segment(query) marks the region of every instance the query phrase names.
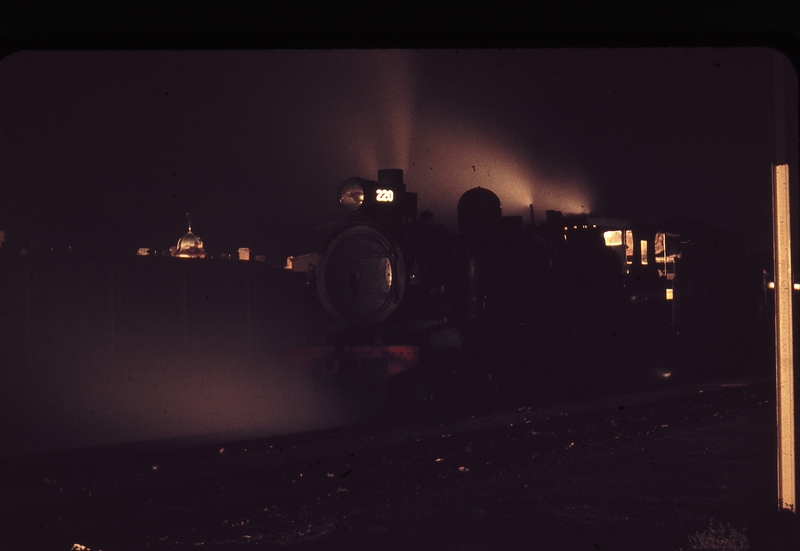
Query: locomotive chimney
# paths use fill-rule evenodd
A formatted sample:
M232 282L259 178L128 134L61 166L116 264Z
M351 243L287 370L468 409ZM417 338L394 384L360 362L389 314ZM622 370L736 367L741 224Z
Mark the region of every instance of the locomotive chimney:
M405 184L403 182L403 169L380 169L378 172L378 182L381 187L394 190L397 198L397 210L395 211L401 220L415 222L417 215L417 193L407 193Z
M384 187L395 190L397 192L405 192L405 186L403 182L403 169L380 169L378 172L378 181L381 186Z
M553 210L546 210L546 224L556 227L560 227L564 225L564 221L563 215L561 211Z
M545 210L546 218L546 232L552 240L557 237L557 239L561 240L565 229L564 225L565 223L563 214L561 211L553 210Z

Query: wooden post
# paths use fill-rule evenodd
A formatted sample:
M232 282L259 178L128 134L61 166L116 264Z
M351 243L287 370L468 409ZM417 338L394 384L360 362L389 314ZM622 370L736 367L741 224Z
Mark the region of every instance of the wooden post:
M792 299L793 283L791 263L789 182L788 165L773 166L773 230L775 301L776 398L777 420L777 448L778 500L779 508L796 511L794 399L792 313Z

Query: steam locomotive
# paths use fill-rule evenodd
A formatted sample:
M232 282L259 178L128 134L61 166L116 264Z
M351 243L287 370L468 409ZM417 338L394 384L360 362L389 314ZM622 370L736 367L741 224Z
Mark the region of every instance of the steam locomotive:
M498 380L497 371L525 372L537 380L576 361L596 373L625 372L620 365L648 364L666 378L677 359L680 339L702 348L708 325L727 327L758 319L758 274L750 261L738 263L747 270L721 270L706 262L708 241L719 247L719 239L685 239L676 231L676 224L647 224L546 211L546 221L537 227L532 220L526 226L520 216L503 216L499 197L481 186L464 192L457 204L458 230L456 235L435 224L431 212L417 213L417 194L407 191L400 168L379 170L377 181L353 177L344 181L337 190L338 201L348 219L332 233L318 255L311 255L302 266L315 309L310 321L310 342L289 352L291 363L309 370L322 380L367 381L382 390L388 381L412 379L418 395L429 396L431 375L437 370L456 376L460 384L467 380ZM730 304L720 311L719 299Z

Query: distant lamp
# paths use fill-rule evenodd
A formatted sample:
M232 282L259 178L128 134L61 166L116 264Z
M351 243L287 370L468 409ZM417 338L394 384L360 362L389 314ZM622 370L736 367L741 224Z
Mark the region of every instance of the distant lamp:
M800 291L800 283L794 283L791 288L795 291ZM775 289L775 282L771 281L767 283L767 287L770 289Z

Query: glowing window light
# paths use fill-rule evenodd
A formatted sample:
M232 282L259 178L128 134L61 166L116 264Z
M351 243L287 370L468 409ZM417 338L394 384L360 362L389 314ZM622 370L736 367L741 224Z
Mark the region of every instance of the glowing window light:
M671 255L666 257L660 256L656 256L655 261L660 264L671 263L675 262L676 255Z
M239 248L238 251L239 260L250 260L250 249L248 248Z
M606 246L613 247L622 245L622 230L615 230L613 231L607 231L603 234Z
M674 298L674 290L670 288L667 288L666 291L666 300L673 300Z
M625 230L625 237L626 259L626 264L632 264L633 254L633 234L631 230Z
M646 240L640 240L641 252L641 264L643 265L647 265L648 263L647 253L648 247L647 249L648 244Z
M665 235L663 232L656 232L654 239L654 253L658 262L663 257L662 255L666 256Z

